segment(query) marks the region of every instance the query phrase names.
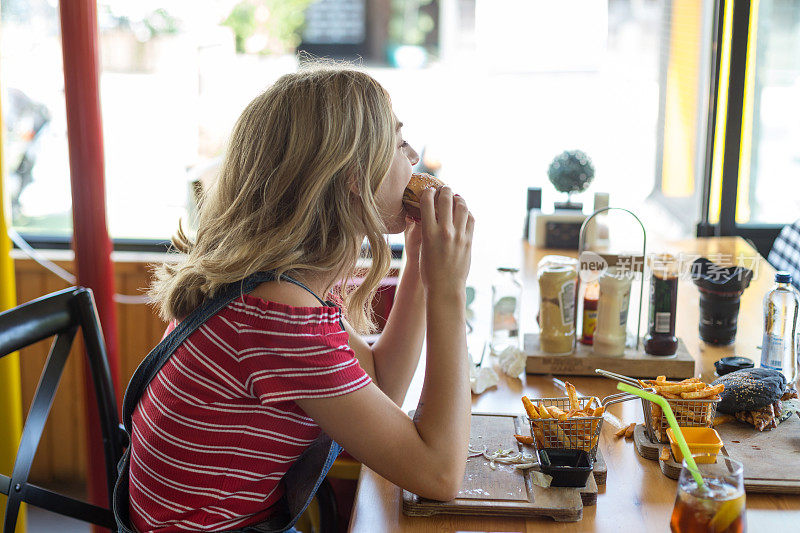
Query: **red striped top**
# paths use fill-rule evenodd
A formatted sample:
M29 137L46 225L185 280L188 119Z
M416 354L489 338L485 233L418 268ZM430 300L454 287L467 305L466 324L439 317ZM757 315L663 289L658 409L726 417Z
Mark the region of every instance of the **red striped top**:
M130 511L134 526L141 532L202 531L230 529L258 523L270 515L272 505L284 494L280 478L321 431L296 403L295 399L331 397L351 392L370 384L370 378L359 365L339 323L340 307L294 307L246 295L233 301L185 340L149 385L133 414L130 473Z

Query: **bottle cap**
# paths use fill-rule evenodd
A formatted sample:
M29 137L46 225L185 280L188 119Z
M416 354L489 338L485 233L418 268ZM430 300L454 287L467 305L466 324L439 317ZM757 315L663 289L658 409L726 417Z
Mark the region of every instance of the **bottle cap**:
M778 271L775 276L775 281L778 283L791 283L792 281L792 277L790 273L785 271Z
M715 361L714 365L716 369L717 375L721 376L738 370L755 367L753 361L747 358L741 357L726 357Z

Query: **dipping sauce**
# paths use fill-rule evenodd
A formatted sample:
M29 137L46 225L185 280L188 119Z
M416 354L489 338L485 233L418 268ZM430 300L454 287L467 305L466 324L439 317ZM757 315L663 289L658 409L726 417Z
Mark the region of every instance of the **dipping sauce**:
M543 257L538 266L538 276L540 297L539 322L541 330L540 337L540 347L544 352L556 354L564 354L573 352L575 337L575 312L576 290L578 275L578 261L572 258L556 255Z

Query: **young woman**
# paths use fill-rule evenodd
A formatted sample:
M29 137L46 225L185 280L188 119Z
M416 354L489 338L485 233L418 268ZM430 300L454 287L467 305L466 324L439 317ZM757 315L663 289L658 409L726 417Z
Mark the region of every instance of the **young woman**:
M294 468L315 464L305 453L326 434L358 460L397 485L425 497L447 501L455 496L463 478L469 437L470 398L465 333L465 282L469 267L474 221L465 202L448 188L422 193L420 224L406 217L401 200L418 155L403 139L386 90L365 73L338 68L318 67L285 76L247 106L236 124L218 180L203 200L196 239L191 240L179 229L174 244L184 255L179 263L167 262L158 271L151 292L163 317L174 325L190 317L231 287L241 287L229 303L216 312L207 311L202 324L180 343L143 392L132 414L129 515L138 531L227 530L264 523L298 499ZM383 234L404 232L407 261L384 332L371 348L358 334L371 329L370 300L389 267L390 253ZM400 407L417 364L427 329L426 373L421 398L413 421ZM364 237L371 244L372 260L363 282L354 291L340 290L351 285ZM329 302L333 293L342 295L343 307ZM326 466L339 450L332 443Z

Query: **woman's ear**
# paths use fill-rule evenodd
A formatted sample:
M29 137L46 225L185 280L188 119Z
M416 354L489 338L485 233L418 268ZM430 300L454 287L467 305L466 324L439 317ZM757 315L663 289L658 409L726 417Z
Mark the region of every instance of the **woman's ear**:
M350 192L357 196L361 196L361 189L358 178L357 172L351 166L345 173L346 179Z
M352 193L357 196L360 196L360 188L358 184L357 180L348 178L348 182L349 188Z

